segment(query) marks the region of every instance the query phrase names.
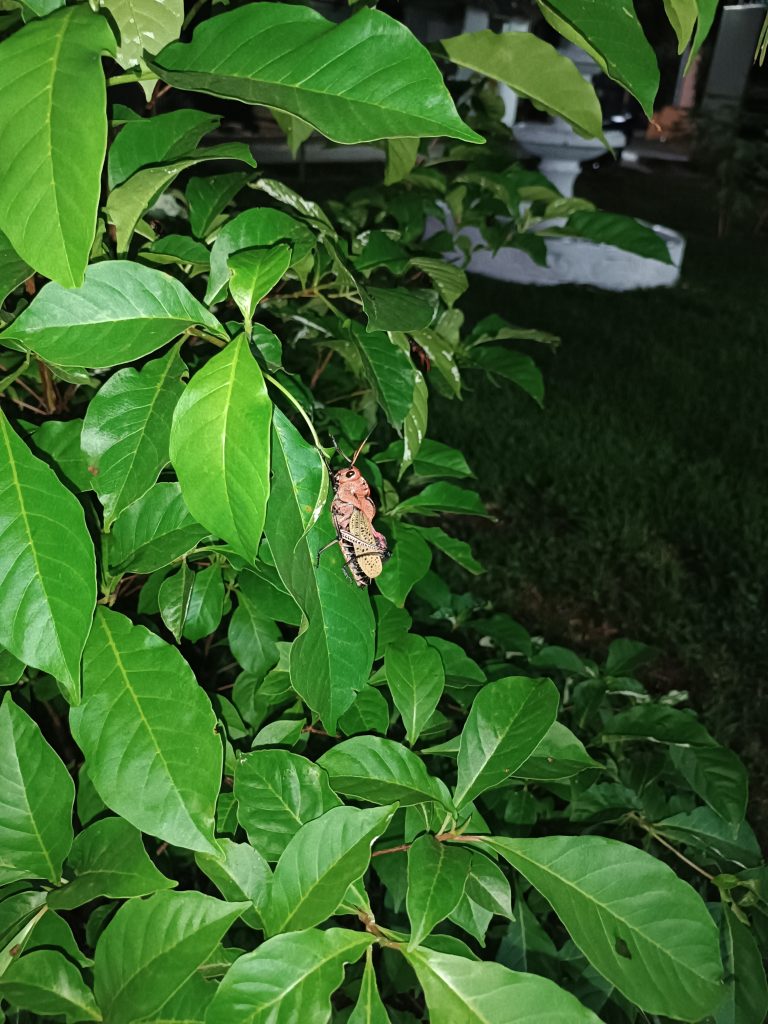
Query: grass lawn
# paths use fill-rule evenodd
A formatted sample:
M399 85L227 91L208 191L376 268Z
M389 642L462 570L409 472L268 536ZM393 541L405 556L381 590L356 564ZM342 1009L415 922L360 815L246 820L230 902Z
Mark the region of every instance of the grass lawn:
M530 349L544 371L548 392L544 411L510 385L468 392L464 403L436 402L429 434L463 448L478 477L480 490L494 505L500 521L476 528L474 544L489 570L476 584L482 593L554 642L563 641L598 655L616 633L651 642L662 650L655 677L660 687L688 689L715 732L757 765L768 719L768 418L765 413L768 390L768 243L753 236L716 239L714 203L702 181L686 171L662 169L652 175L611 167L582 176L577 190L607 209L648 217L684 231L689 241L682 281L675 289L616 294L578 287L530 288L475 278L463 304L469 323L493 311L522 326L543 328L561 335L562 347L553 355L536 345Z

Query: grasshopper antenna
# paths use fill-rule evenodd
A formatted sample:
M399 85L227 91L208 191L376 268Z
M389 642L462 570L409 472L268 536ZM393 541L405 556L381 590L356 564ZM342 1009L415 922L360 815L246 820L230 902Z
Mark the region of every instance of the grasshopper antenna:
M350 465L353 466L355 465L357 459L366 443L367 443L373 431L369 431L369 433L363 440L358 447L350 461Z

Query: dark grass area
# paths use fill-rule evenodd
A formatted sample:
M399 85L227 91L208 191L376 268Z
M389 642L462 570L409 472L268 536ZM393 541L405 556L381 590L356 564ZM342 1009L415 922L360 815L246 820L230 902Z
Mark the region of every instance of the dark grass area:
M563 337L557 354L530 348L545 373L547 396L544 411L510 385L470 392L463 403L435 402L429 434L463 448L478 476L481 491L495 506L499 523L476 529L475 544L489 571L476 582L481 592L554 642L562 640L598 656L616 633L651 642L663 652L654 678L659 688L688 689L718 737L734 745L755 768L763 763L768 732L768 308L768 242L754 236L715 238L717 214L706 182L685 170L661 168L651 175L611 166L581 177L579 191L607 209L639 215L682 230L689 240L682 282L676 289L615 294L577 287L530 288L475 278L463 304L469 322L496 311L518 325L547 329Z

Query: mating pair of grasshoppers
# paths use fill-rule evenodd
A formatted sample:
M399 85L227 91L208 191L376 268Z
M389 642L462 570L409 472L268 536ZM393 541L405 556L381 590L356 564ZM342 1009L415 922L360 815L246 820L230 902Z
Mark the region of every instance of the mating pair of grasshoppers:
M334 492L331 514L337 537L317 552L317 565L323 552L334 545L339 544L346 564L345 570L359 587L365 587L382 572L383 563L391 554L385 537L371 525L378 509L372 499L369 485L355 464L367 439L360 444L351 459L344 455L333 440L337 451L348 463L347 467L331 472L331 480Z

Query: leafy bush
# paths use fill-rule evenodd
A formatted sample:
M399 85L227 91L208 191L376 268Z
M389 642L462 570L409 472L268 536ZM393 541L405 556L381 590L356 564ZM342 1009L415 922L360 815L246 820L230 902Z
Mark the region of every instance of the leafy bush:
M488 244L525 244L563 198L518 170L493 169L465 149L483 138L461 119L428 52L397 22L366 7L336 27L305 7L257 2L200 22L189 43L179 43L180 8L107 3L108 18L83 4L53 10L27 1L6 15L0 52L1 122L6 159L1 201L4 387L15 424L0 416L4 455L0 468L2 651L0 850L0 992L14 1020L199 1021L486 1021L672 1018L759 1021L767 994L757 951L766 934L761 856L745 818L746 780L741 764L686 710L651 698L634 674L650 653L643 645L616 641L602 667L532 637L511 618L445 583L444 560L481 572L468 545L444 529L450 517L486 515L463 454L427 436L429 385L458 398L462 372L506 377L541 399L541 378L532 359L508 345L527 333L492 315L464 337L454 304L467 285L463 271L439 258L457 243L450 229L423 240L426 214L476 226ZM362 192L327 210L255 171L244 144L199 145L216 120L190 109L144 117L113 104L108 133L102 53L130 69L107 84L151 81L273 107L294 143L312 127L338 143L386 140L391 193ZM444 41L452 61L504 81L585 132L600 133L599 105L573 67L539 39L481 34ZM596 25L579 4L556 0L544 12L569 37L587 38L608 69L650 109L656 78L653 56L630 9L605 4ZM331 437L362 451L359 467L378 493L389 562L363 497L342 541L349 568L378 579L374 598L345 579L337 539L329 508ZM561 204L566 229L636 243L643 229ZM180 174L220 160L224 171L186 177L184 215L159 237L160 197ZM417 161L416 139L441 136L453 142Z

